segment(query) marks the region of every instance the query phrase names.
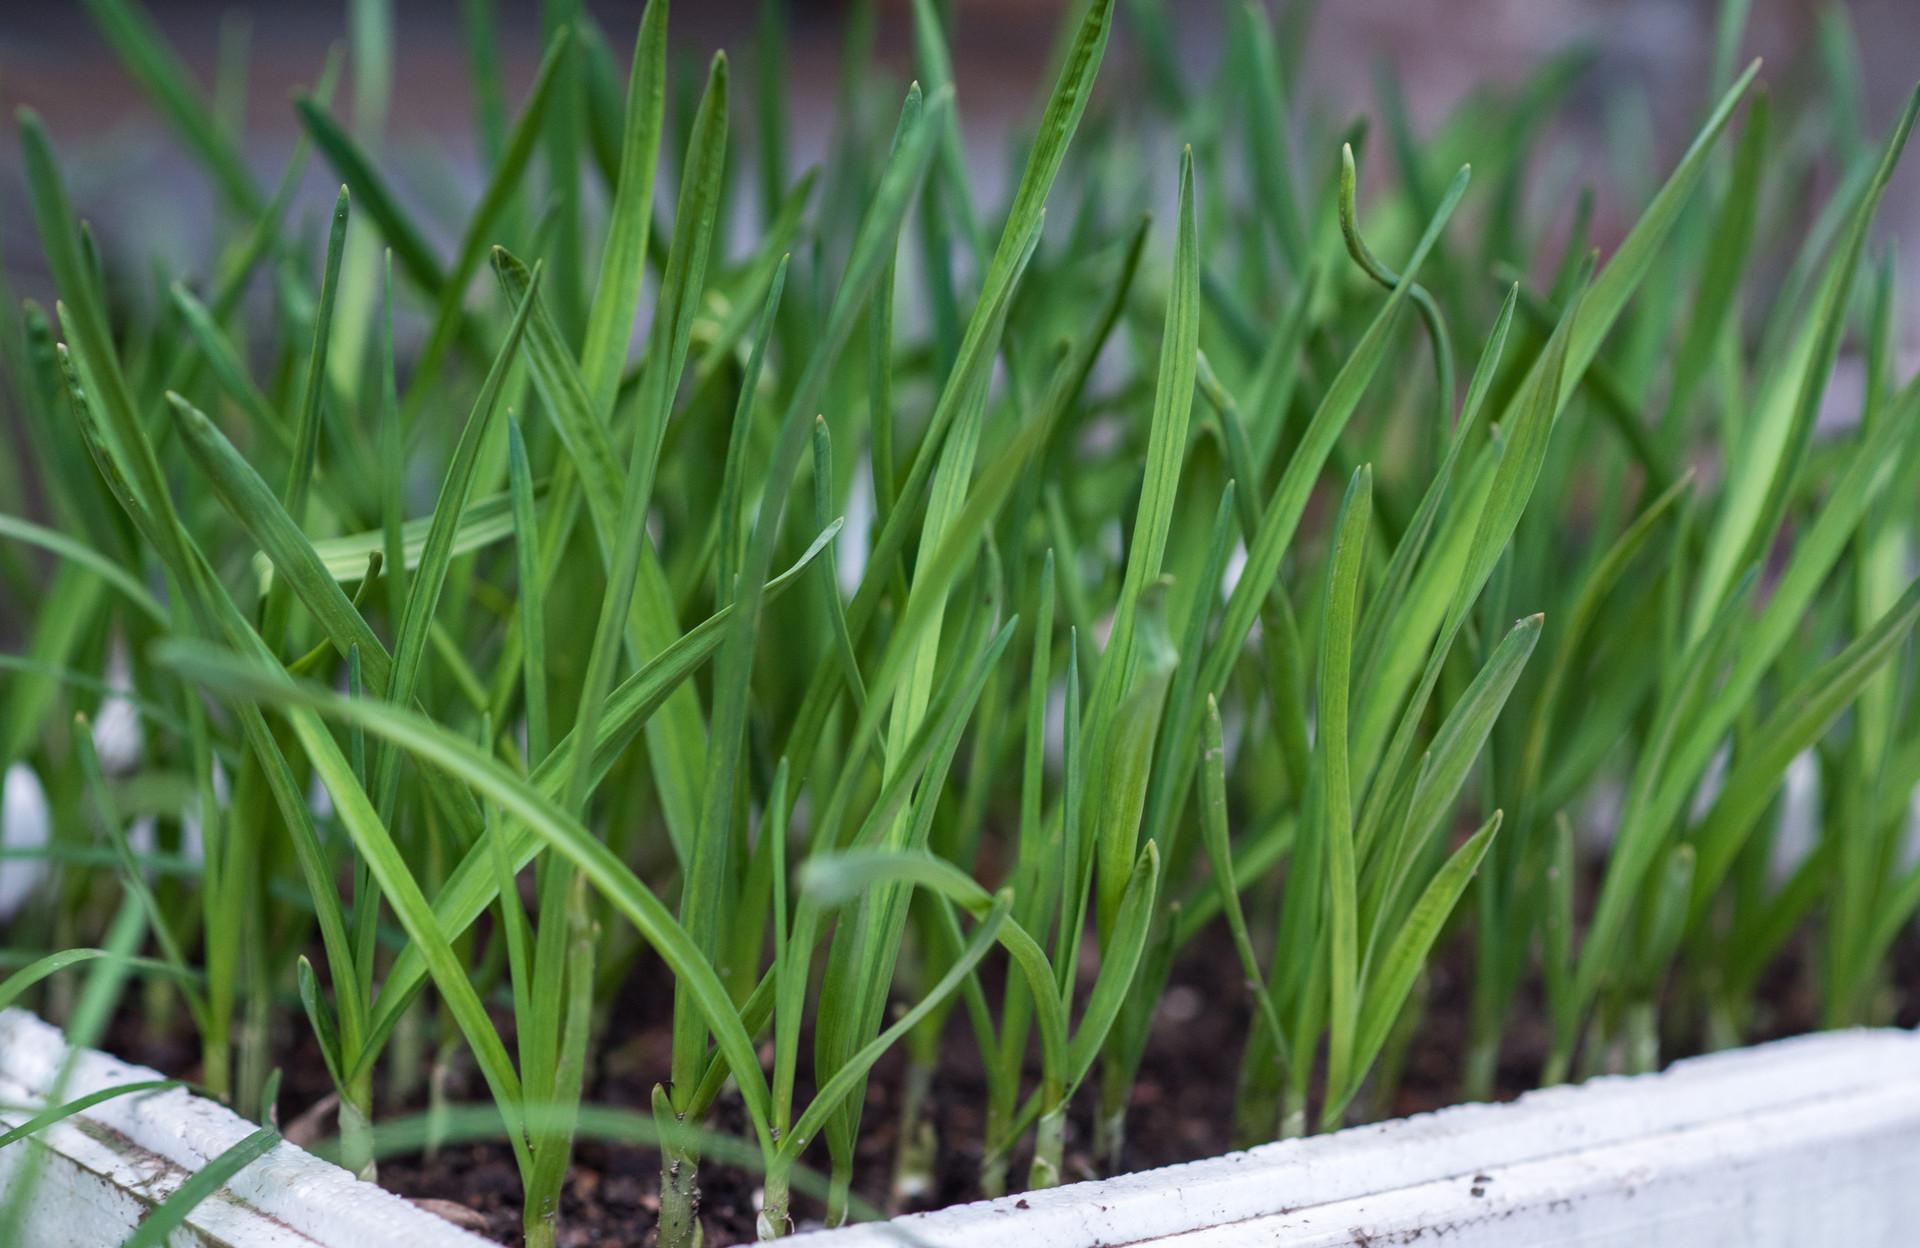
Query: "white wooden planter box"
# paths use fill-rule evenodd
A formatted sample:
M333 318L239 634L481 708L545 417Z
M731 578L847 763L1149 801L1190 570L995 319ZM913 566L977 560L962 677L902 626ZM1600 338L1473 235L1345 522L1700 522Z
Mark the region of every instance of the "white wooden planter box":
M1817 1035L1681 1062L1665 1073L1534 1092L1511 1104L1464 1106L1199 1162L798 1238L795 1248L1069 1248L1387 1245L1443 1240L1451 1248L1689 1244L1689 1248L1843 1244L1852 1248L1920 1244L1920 1035L1888 1030ZM0 1195L32 1148L46 1157L24 1231L34 1248L96 1248L119 1243L151 1206L252 1128L223 1107L179 1090L112 1099L41 1134L36 1143L0 1150ZM170 1244L234 1248L471 1248L485 1242L284 1142L200 1206ZM22 1010L0 1011L0 1104L39 1104L68 1052L58 1032ZM75 1062L64 1096L156 1077L152 1072L88 1051ZM0 1121L12 1126L27 1114L4 1109Z
M251 1133L255 1127L213 1101L177 1089L111 1098L0 1152L0 1200L31 1153L41 1154L41 1169L23 1225L21 1248L104 1248L122 1243L143 1216L193 1172ZM238 1173L226 1188L199 1205L167 1243L176 1248L475 1248L488 1242L284 1141ZM43 1105L69 1051L59 1031L22 1009L0 1010L0 1106ZM63 1101L116 1085L160 1078L156 1073L93 1051L80 1052L60 1093ZM32 1113L0 1108L0 1122L11 1128Z
M1448 1248L1533 1248L1544 1245L1716 1248L1877 1248L1920 1244L1920 1037L1905 1031L1825 1033L1681 1062L1662 1074L1537 1091L1506 1105L1468 1105L1198 1162L798 1238L794 1248L1111 1248L1145 1243L1180 1248L1294 1248L1438 1243Z

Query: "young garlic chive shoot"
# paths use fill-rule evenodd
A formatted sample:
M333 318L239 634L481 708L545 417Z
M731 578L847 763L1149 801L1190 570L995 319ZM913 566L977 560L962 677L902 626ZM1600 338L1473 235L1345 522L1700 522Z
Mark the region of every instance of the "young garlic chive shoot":
M912 6L914 84L876 90L873 6L856 6L826 159L797 168L782 3L763 7L750 75L669 58L669 0L610 30L573 3L543 5L541 60L520 97L505 88L492 5L467 6L480 180L444 186L382 128L406 61L383 0L355 6L352 120L333 103L337 56L294 98L297 144L269 186L235 128L236 52L209 96L136 0L88 0L89 16L217 198L210 250L155 273L122 262L152 249L81 223L46 120L20 112L22 171L51 299L0 302L0 375L26 454L0 481L0 574L27 608L0 666L0 763L38 777L50 810L45 889L8 921L0 1004L31 1003L89 1043L115 1010L198 1045L197 1083L264 1121L289 1030L311 1033L338 1107L331 1155L368 1178L393 1154L486 1138L517 1166L527 1243L560 1242L577 1139L623 1140L660 1154L660 1243L715 1242L700 1187L716 1166L758 1175L760 1237L920 1203L965 1156L984 1195L1124 1169L1169 1006L1205 974L1205 1008L1243 1007L1232 1144L1338 1127L1392 1108L1445 966L1467 968L1462 1096L1662 1062L1666 1045L1737 1045L1755 1034L1765 983L1795 944L1822 1024L1884 1021L1895 948L1920 904L1920 871L1896 860L1920 765L1912 498L1920 482L1920 381L1898 372L1899 268L1873 235L1920 94L1879 141L1851 91L1762 93L1737 63L1747 5L1722 5L1699 126L1661 175L1633 140L1564 225L1524 190L1570 158L1546 124L1590 67L1567 56L1429 126L1383 70L1378 125L1391 169L1357 202L1364 129L1327 130L1297 71L1311 5L1239 9L1229 51L1203 77L1168 53L1166 0L1092 0L1067 19L997 203L978 174L980 122L943 5ZM265 1127L155 1212L150 1241L274 1141ZM1150 89L1096 88L1114 25L1134 24ZM1803 838L1779 796L1808 782L1824 797ZM1849 82L1847 40L1826 38L1814 82ZM0 1146L97 1103L56 1097ZM855 1161L892 1148L892 1180L866 1192ZM979 1071L980 1104L954 1113L955 1067ZM1531 1053L1510 1021L1538 1007L1549 1044ZM1602 254L1587 233L1612 211L1633 222ZM636 1032L635 994L662 1002L660 1036ZM637 1105L620 1064L658 1051ZM304 200L315 159L340 189ZM1830 383L1858 355L1860 398Z

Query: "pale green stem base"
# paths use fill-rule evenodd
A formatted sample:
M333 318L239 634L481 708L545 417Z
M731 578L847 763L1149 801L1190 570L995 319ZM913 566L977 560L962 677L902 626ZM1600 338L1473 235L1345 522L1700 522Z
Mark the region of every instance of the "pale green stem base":
M938 1141L935 1128L926 1111L932 1088L934 1069L931 1063L916 1059L910 1060L906 1070L900 1116L900 1132L892 1178L891 1203L896 1210L904 1209L928 1196L934 1190L934 1177L938 1154Z
M371 1075L362 1077L341 1099L338 1114L341 1166L363 1181L377 1182L377 1167L374 1156L373 1135L370 1109L371 1099Z
M1130 1080L1115 1061L1109 1060L1103 1063L1101 1096L1094 1118L1092 1147L1095 1161L1105 1174L1115 1174L1123 1172L1127 1109L1131 1091Z
M979 1172L981 1192L985 1198L993 1199L1006 1195L1008 1188L1009 1158L1005 1148L989 1146L988 1151L983 1155Z
M1626 1072L1630 1074L1648 1073L1659 1068L1659 1032L1656 1008L1650 1003L1637 1003L1628 1009L1624 1022L1626 1035L1625 1056Z
M1093 1136L1093 1153L1103 1172L1109 1175L1121 1173L1125 1146L1126 1112L1124 1107L1111 1110L1103 1108L1095 1118Z
M1600 1075L1620 1072L1619 1049L1616 1035L1611 1025L1597 1016L1588 1026L1586 1035L1580 1049L1580 1059L1575 1068L1575 1078L1582 1081Z
M1066 1106L1063 1102L1059 1107L1042 1114L1037 1125L1034 1155L1028 1177L1029 1189L1042 1189L1060 1184L1066 1125Z
M1499 1051L1498 1038L1479 1037L1473 1041L1465 1057L1462 1081L1462 1099L1469 1102L1490 1100L1492 1096L1498 1067Z
M409 1101L421 1086L425 1077L427 1037L424 1012L417 1003L404 1012L396 1023L386 1051L386 1087L388 1096L396 1103Z
M1282 1139L1302 1138L1308 1134L1307 1099L1304 1089L1289 1087L1283 1097L1278 1125L1277 1138Z
M846 1224L848 1220L852 1171L852 1157L833 1157L829 1178L824 1223L827 1228L837 1228Z
M273 1003L266 993L250 992L246 1001L245 1016L237 1030L239 1054L236 1084L232 1088L231 1102L242 1117L261 1121L265 1115L258 1101L271 1067L269 1052L270 1020Z
M232 1102L232 1090L231 1019L214 1019L202 1044L202 1079L209 1094L222 1102Z
M1706 1023L1706 1044L1709 1051L1720 1051L1743 1046L1744 1041L1734 1008L1727 1001L1716 999L1709 1007Z
M444 1136L449 1104L448 1089L453 1079L456 1052L451 1045L444 1045L436 1054L428 1076L428 1097L426 1135L424 1153L430 1159L436 1157Z
M762 1241L777 1239L791 1233L793 1226L789 1210L789 1177L783 1169L775 1169L768 1172L764 1186L762 1207L756 1219L756 1237Z

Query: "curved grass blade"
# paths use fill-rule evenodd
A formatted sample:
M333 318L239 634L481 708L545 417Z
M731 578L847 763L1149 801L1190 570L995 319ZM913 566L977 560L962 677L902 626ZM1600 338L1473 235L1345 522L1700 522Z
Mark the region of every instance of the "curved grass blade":
M452 536L451 555L455 558L478 551L505 539L514 533L511 490L487 495L469 501ZM391 544L384 527L308 542L328 575L338 583L360 580L371 554L386 554ZM396 566L415 571L421 564L435 517L427 514L399 525L399 561L383 557L383 567L390 576ZM255 559L262 592L271 584L272 561L263 554Z
M733 608L729 605L698 625L644 665L611 693L594 755L593 772L596 784L671 696L719 647ZM497 896L497 882L487 847L475 845L452 871L435 899L436 919L449 941L465 930ZM404 948L388 973L370 1025L370 1034L377 1040L388 1034L422 983L427 969L417 949ZM578 743L571 735L561 740L533 772L532 783L548 800L559 797L570 771L570 758ZM837 529L837 525L815 541L796 563L767 585L770 601L795 584ZM531 830L513 827L509 858L516 872L532 858L542 842Z
M461 780L514 816L534 835L580 870L659 952L680 982L688 984L729 1064L763 1144L772 1144L766 1135L767 1086L751 1042L725 988L684 929L659 900L608 847L535 787L463 737L392 704L344 698L313 686L273 679L252 666L201 646L167 642L155 656L199 681L284 707L349 822L377 830L362 846L372 862L383 870L392 847L375 824L364 823L371 813L332 741L320 726L315 713L355 725ZM384 877L381 883L416 943L426 943L428 960L452 955L429 910L423 926L418 915L425 905L408 875L397 898ZM495 1096L505 1107L521 1098Z
M1374 318L1368 330L1331 383L1266 507L1262 528L1248 543L1246 564L1227 603L1222 627L1203 670L1200 688L1219 697L1253 623L1271 589L1306 506L1311 490L1334 444L1385 357L1396 314L1408 296L1411 284L1465 190L1469 174L1464 168L1448 188L1437 211L1403 269L1401 282ZM1189 742L1195 729L1185 728Z
M358 646L366 677L376 696L385 696L392 674L392 660L383 644L331 574L293 516L207 416L178 394L168 393L167 398L183 441L231 514L247 529L279 572L277 583L287 586L313 613L343 658L352 647Z
M86 543L19 517L0 514L0 535L40 547L92 573L119 592L138 611L163 628L169 626L170 620L163 605L125 567Z
M830 908L848 904L879 883L901 883L929 890L983 921L1005 902L1010 910L996 937L1016 962L1035 1001L1035 1016L1047 1077L1057 1082L1066 1078L1068 1037L1063 1004L1053 991L1054 971L1044 951L1027 929L1011 916L1011 897L994 895L957 866L928 852L885 849L855 849L843 853L813 856L804 864L799 880L800 889L819 905Z

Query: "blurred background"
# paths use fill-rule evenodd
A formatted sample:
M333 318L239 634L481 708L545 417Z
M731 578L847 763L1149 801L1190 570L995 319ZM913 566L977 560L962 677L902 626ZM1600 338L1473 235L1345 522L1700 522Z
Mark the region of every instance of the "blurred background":
M1643 188L1605 165L1607 151L1650 150L1665 168L1705 109L1714 0L1336 0L1316 6L1303 58L1305 97L1335 125L1373 111L1380 69L1397 73L1416 127L1432 127L1476 87L1515 87L1554 53L1581 46L1592 60L1556 125L1572 134L1598 192L1594 238L1606 246L1639 209L1632 196ZM0 1L0 106L37 108L63 151L77 204L107 240L126 237L129 223L175 267L191 265L214 203L211 191L100 37L81 2ZM245 151L270 184L298 130L288 93L312 82L329 45L349 40L351 4L257 0L147 0L146 9L207 90L244 104ZM1754 0L1743 57L1766 57L1765 79L1791 78L1804 93L1810 63L1835 50L1858 56L1857 103L1870 136L1889 125L1920 67L1920 1L1903 0ZM384 140L389 166L405 179L409 166L440 186L479 183L460 0L403 0L394 5L396 64ZM955 14L953 49L963 123L988 202L1005 185L1005 136L1030 116L1047 74L1047 56L1070 0L950 0ZM785 117L796 163L822 159L834 113L850 0L788 0L790 103ZM724 46L748 83L761 0L679 0L670 25L676 46L690 63ZM0 145L0 259L23 294L44 293L18 173L18 147L11 134ZM1200 76L1221 53L1223 0L1171 0L1168 39L1184 72ZM498 0L507 31L500 48L511 90L525 89L540 51L538 0ZM1100 88L1110 93L1137 88L1150 76L1151 59L1124 0ZM877 71L903 85L912 68L909 0L877 0ZM1920 223L1920 162L1907 161L1878 218L1881 235L1899 236ZM586 0L586 6L623 57L643 6L640 0ZM314 161L302 210L321 214L331 200L322 162ZM224 45L228 64L245 63L244 81L219 81ZM335 106L344 115L354 95L350 69ZM1920 247L1901 262L1920 266Z

